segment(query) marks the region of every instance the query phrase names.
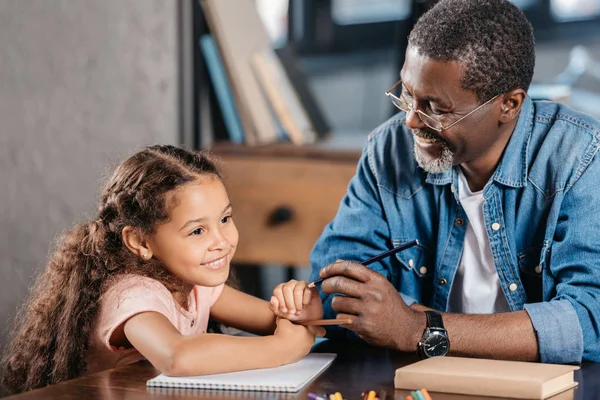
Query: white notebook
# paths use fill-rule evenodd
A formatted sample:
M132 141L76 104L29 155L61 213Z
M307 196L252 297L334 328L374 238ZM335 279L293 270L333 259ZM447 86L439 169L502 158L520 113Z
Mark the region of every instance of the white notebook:
M327 368L335 358L337 354L325 353L310 353L298 362L274 368L261 369L209 375L186 377L169 377L162 374L146 382L147 386L154 387L164 387L233 390L281 392L297 392Z

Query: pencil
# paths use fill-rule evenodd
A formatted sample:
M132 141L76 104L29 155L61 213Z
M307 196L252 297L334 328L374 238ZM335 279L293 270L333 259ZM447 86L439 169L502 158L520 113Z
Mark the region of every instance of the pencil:
M419 241L415 239L415 240L406 243L387 251L373 257L361 263L362 265L367 266L382 259L390 256L394 254L412 247L418 245ZM309 288L320 286L324 280L324 278L319 278L308 285Z
M422 394L425 399L426 400L432 400L432 399L428 392L425 388L422 388L421 391Z
M334 325L351 324L353 320L349 319L343 319L339 318L341 319L328 319L312 320L302 321L296 322L297 324L307 326L319 325L323 326L324 325Z
M420 390L415 390L417 391L411 392L411 394L414 400L425 400L425 399Z

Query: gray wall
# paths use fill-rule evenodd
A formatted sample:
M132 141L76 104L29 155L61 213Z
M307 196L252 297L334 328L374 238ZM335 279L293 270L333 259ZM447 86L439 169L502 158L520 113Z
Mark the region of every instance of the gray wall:
M26 296L34 271L43 266L55 235L94 212L99 184L105 171L141 145L178 142L178 81L177 0L0 0L0 312L1 346L9 319L14 315L17 304Z

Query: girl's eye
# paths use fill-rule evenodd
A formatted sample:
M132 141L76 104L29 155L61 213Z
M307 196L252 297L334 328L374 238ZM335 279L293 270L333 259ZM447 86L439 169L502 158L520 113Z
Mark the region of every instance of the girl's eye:
M198 228L194 230L190 235L200 235L204 230L202 228Z
M232 216L231 215L223 217L223 220L222 218L221 223L224 223L222 224L229 222L231 220Z

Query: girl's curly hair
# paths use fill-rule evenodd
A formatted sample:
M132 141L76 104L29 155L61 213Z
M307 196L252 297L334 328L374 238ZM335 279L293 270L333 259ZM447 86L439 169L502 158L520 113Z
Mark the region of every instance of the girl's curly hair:
M156 260L144 261L129 251L122 243L121 232L125 226L135 227L142 235L150 234L158 224L168 221L169 215L168 193L187 183L208 175L222 179L209 154L185 150L172 146L154 146L146 148L130 157L119 166L109 180L101 196L98 219L79 225L59 238L57 248L33 287L29 298L16 317L14 327L2 361L4 373L2 383L9 392L16 393L41 387L79 376L85 372L88 344L99 305L99 299L109 280L117 275L133 273L157 279L173 292L182 291L183 283Z

